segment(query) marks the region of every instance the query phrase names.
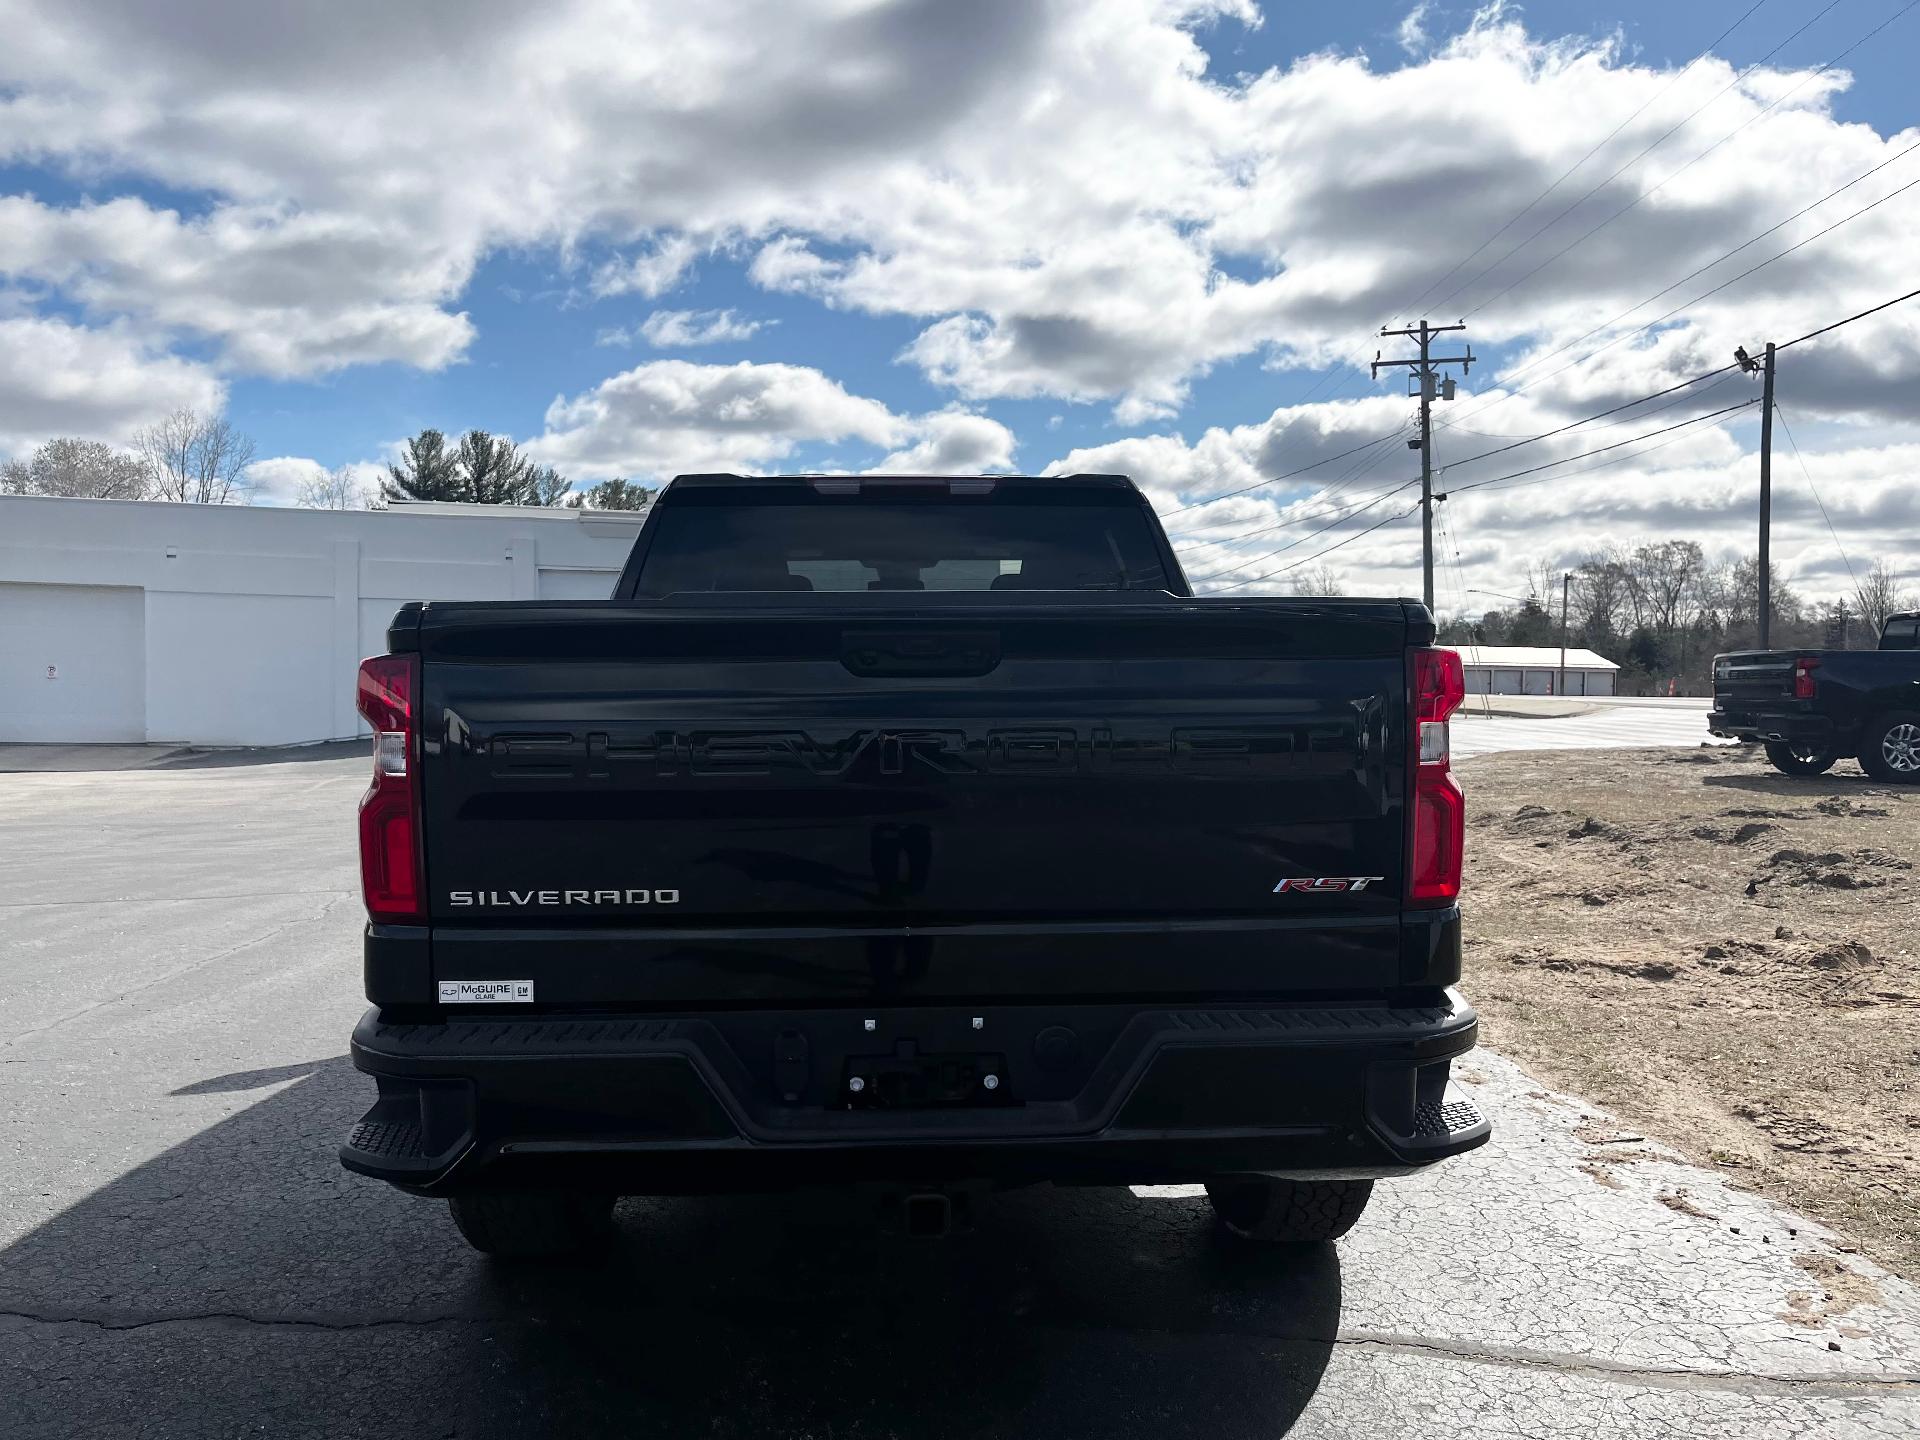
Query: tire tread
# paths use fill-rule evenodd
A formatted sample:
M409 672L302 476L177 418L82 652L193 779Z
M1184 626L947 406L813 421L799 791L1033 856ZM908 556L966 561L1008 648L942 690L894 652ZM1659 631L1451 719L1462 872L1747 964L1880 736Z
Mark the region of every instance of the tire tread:
M1225 1228L1238 1238L1264 1244L1311 1244L1333 1240L1347 1233L1359 1219L1371 1196L1372 1180L1293 1181L1268 1177L1238 1177L1206 1183L1208 1197Z
M609 1236L613 1197L562 1192L482 1192L448 1198L449 1211L459 1232L475 1250L503 1259L541 1259L577 1254L595 1247Z

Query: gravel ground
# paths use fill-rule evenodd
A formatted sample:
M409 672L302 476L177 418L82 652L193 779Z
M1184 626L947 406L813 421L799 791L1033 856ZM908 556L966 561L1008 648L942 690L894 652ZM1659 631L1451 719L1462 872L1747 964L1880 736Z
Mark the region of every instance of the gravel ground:
M1783 777L1747 747L1696 750L1512 753L1466 761L1459 768L1470 800L1466 987L1484 1017L1483 1041L1735 1179L1828 1221L1893 1271L1920 1274L1920 898L1920 789L1880 786L1847 762L1814 781Z

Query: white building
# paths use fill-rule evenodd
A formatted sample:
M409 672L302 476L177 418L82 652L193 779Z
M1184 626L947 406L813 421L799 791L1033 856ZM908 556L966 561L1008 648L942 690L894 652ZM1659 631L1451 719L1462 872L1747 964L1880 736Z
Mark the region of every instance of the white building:
M1588 649L1570 648L1564 652L1565 688L1561 690L1562 651L1557 647L1536 647L1453 645L1462 657L1468 694L1532 695L1613 695L1618 665Z
M491 506L421 505L382 511L336 511L0 496L0 741L79 742L143 741L214 745L286 744L362 734L354 707L354 675L360 657L385 650L384 632L397 606L406 600L585 599L609 595L643 514Z

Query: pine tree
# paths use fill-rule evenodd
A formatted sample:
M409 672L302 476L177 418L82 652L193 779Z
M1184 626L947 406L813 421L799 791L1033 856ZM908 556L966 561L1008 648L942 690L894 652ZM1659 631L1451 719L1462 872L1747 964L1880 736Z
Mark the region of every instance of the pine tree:
M447 501L479 504L552 506L561 503L571 486L553 467L537 467L511 440L477 429L466 432L450 452L443 433L429 428L407 442L407 453L401 464L389 466L389 479L382 484L384 501Z
M436 429L425 429L406 443L407 453L401 464L389 464L389 477L382 482L382 499L389 503L397 501L456 501L468 498L453 456L446 451L444 434Z
M637 511L646 508L653 496L653 490L621 478L614 478L599 483L582 492L578 492L568 497L565 504L573 508Z

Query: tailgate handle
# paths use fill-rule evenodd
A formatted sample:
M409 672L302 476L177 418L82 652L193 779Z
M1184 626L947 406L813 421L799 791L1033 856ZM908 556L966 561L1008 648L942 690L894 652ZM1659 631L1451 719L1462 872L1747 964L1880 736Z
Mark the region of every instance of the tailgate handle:
M841 661L855 675L879 677L922 676L977 676L989 673L1000 661L1000 639L997 631L849 631L842 634Z

